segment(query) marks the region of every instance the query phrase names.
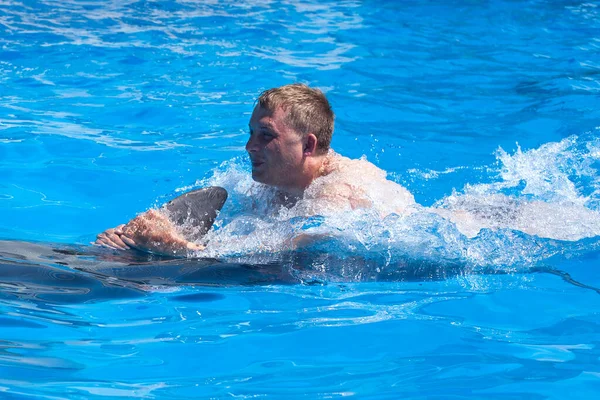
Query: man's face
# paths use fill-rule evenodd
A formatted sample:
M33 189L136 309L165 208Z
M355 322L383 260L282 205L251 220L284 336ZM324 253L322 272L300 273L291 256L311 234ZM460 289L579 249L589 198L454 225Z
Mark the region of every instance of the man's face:
M252 176L255 181L283 188L296 188L301 180L303 157L303 141L301 135L285 124L286 111L280 108L273 111L261 107L257 105L254 110L249 123L250 137L246 145L246 149L252 162Z

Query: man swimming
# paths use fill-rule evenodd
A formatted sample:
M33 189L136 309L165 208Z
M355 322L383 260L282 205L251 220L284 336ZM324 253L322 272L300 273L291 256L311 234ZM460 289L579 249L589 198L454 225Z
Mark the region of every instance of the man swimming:
M324 214L359 208L376 207L383 216L393 212L404 213L415 203L412 195L402 186L385 179L386 173L366 160L353 160L339 155L329 148L334 128L334 114L326 97L321 91L302 84L292 84L264 91L259 97L249 123L250 136L245 146L252 165L252 178L257 182L277 188L275 206L283 204L289 206L298 205L304 215ZM166 216L158 210L152 209L134 218L128 223L106 231L98 235L95 244L116 249L134 248L158 253L180 254L204 248L200 245L186 240L175 228ZM299 200L308 200L299 204Z
M294 215L304 216L333 214L358 209L372 209L382 218L393 213L404 217L419 210L436 214L452 222L462 234L472 238L483 228L495 229L502 228L517 229L532 235L577 241L581 236L576 226L570 231L563 226L564 219L547 202L518 202L498 194L479 198L477 207L467 203L448 208L426 208L416 204L413 195L402 186L385 178L387 173L364 159L353 160L335 153L330 147L334 126L334 114L326 97L321 91L302 84L292 84L264 91L259 97L249 123L250 136L245 146L251 162L253 180L276 189L276 194L269 205L274 210L285 207L294 209ZM204 246L186 239L162 211L152 209L137 216L128 223L99 234L95 244L116 249L134 248L155 253L174 255L184 255L194 251L203 250ZM570 209L562 207L563 212L569 215L576 211L600 224L600 215L582 207ZM296 247L311 242L305 234L291 241ZM557 223L562 229L556 229Z

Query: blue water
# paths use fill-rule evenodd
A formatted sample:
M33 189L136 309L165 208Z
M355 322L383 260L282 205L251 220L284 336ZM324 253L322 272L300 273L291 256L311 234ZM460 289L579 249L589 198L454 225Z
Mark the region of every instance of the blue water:
M257 233L250 242L221 247L212 257L261 275L270 264L290 272L303 270L292 285L233 278L218 268L210 280L128 283L95 277L49 260L21 262L22 272L0 259L0 398L341 398L420 398L577 399L596 398L600 392L600 283L597 225L564 207L571 203L596 212L600 206L600 1L450 1L442 2L308 1L236 2L154 1L0 1L0 239L87 245L102 230L117 225L191 187L216 182L228 187L233 197L224 212L220 238L236 238L236 207L248 200L234 189L250 184L244 151L248 120L256 97L263 89L300 81L324 89L337 115L333 148L351 158L366 157L411 191L419 204L443 206L484 194L547 202L563 212L564 230L575 229L580 237L568 240L541 238L511 229L483 230L476 238L467 238L437 220L377 222L362 214L341 220L249 222ZM340 238L315 249L315 257L276 254L267 235L284 240L287 227L305 224L311 229L335 229ZM403 258L424 256L429 263L403 275ZM33 275L36 266L47 272Z

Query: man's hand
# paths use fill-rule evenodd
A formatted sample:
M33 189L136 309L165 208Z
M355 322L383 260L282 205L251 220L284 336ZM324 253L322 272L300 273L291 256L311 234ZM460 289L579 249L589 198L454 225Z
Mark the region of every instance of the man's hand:
M92 244L99 246L106 247L114 249L123 250L129 249L130 247L124 243L121 237L123 234L122 230L125 226L125 223L114 228L109 229L103 232L98 235L96 241Z
M203 250L204 246L198 245L192 242L187 241L176 229L170 220L163 214L159 211L152 209L132 219L127 225L121 225L116 228L107 230L99 235L95 244L121 250L132 248L140 250L159 254L183 256L192 251Z

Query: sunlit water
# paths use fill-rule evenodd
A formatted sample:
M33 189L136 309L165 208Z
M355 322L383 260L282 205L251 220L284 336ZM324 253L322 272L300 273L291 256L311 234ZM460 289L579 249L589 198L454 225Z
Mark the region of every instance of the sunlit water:
M347 396L393 398L595 398L600 393L599 240L600 180L600 3L569 1L412 2L180 1L168 2L0 1L0 239L61 243L67 250L49 255L34 242L24 260L8 253L12 242L0 242L0 397L17 398L224 398L228 397L333 398ZM337 115L333 147L342 155L368 159L409 190L423 208L410 215L380 216L371 210L303 218L297 209L262 210L270 191L251 182L244 147L253 100L264 89L298 80L325 90ZM72 255L73 244L86 245L100 232L191 188L212 184L227 188L230 195L202 260L162 260L102 253L100 257ZM469 211L479 215L478 228L468 233L426 207ZM327 238L301 251L290 251L289 240L303 231Z

